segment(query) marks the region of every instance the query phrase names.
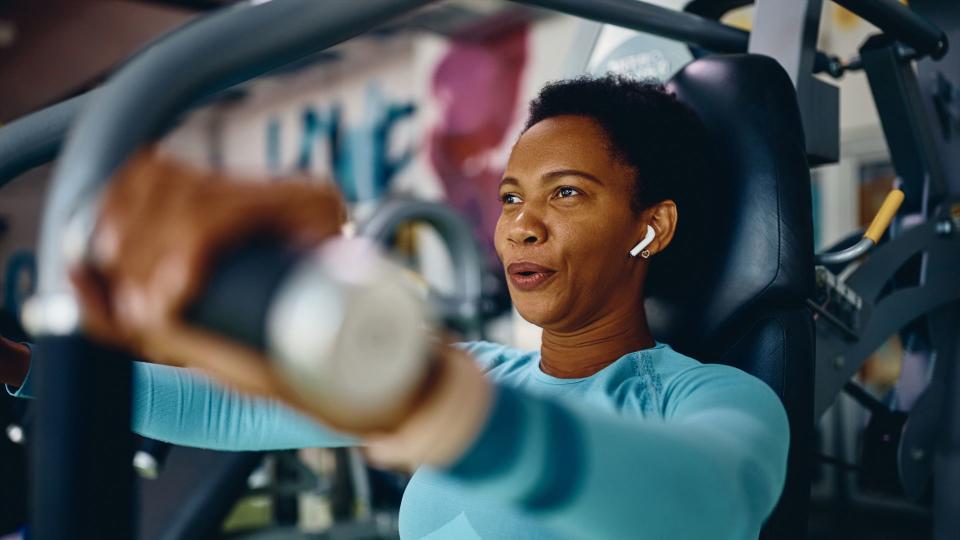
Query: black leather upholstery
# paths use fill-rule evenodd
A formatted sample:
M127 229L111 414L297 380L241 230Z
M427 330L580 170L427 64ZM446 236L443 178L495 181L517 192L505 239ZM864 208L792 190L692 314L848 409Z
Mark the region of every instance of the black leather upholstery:
M680 100L693 107L704 120L714 152L709 175L695 191L705 206L687 208L678 200L679 219L698 249L683 251L683 266L671 264L671 272L659 274L647 290L647 313L656 338L701 361L731 364L759 377L772 387L784 402L791 423L791 445L787 484L776 511L765 526L763 538L805 538L808 507L813 426L813 320L803 301L812 295L814 275L810 178L804 147L804 138L794 87L780 65L770 58L747 54L709 57L690 62L667 84Z

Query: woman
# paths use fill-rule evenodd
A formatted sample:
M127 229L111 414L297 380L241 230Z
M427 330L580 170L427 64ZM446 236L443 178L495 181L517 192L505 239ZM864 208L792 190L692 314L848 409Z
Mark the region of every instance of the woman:
M469 343L438 350L438 370L411 404L398 405L379 426L352 417L349 411L311 409L298 403L255 353L184 324L179 316L200 285L210 254L265 229L311 245L337 232L343 212L329 190L293 183L268 186L200 181L197 173L148 157L132 163L110 190L95 237L92 265L75 272L90 334L137 351L153 361L196 367L247 393L230 390L175 366L136 363L134 429L144 435L181 444L240 450L364 444L373 460L388 464L421 464L404 495L400 517L402 538L756 538L783 487L788 441L786 415L776 395L760 381L732 367L702 364L654 341L643 313L644 290L651 270L670 271L662 252L686 234L678 218L695 182L704 182L705 135L696 115L658 85L608 77L549 84L531 105L528 124L512 151L499 191L503 207L495 232L495 248L504 265L512 301L522 317L543 328L542 349L530 352L489 343ZM28 352L8 346L5 380L22 385L20 395L29 394Z

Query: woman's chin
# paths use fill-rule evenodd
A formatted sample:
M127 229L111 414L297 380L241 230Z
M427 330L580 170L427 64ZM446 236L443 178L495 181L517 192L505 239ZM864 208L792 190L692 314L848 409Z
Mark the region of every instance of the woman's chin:
M558 318L553 307L539 302L515 302L514 307L523 319L532 324L542 328L548 326Z

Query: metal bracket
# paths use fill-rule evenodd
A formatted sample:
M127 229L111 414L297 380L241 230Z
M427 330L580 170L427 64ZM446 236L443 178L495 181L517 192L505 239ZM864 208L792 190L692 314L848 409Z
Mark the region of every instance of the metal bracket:
M888 36L877 35L869 37L860 50L860 56L881 119L881 123L894 165L903 182L901 188L906 194L905 209L909 212L919 211L925 196L924 189L925 180L929 178L931 192L930 199L935 203L943 198L947 190L944 170L924 104L924 100L916 75L910 63L901 59L897 51L897 45Z
M863 300L855 291L847 286L835 275L823 266L817 266L815 270L816 284L816 297L807 301L808 305L820 316L837 328L849 339L857 340L860 323L860 313L863 307Z

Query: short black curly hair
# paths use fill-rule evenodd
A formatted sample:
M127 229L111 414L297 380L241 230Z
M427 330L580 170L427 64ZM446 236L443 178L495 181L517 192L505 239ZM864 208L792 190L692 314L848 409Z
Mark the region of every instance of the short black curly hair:
M586 76L548 83L530 104L529 115L524 131L543 120L562 115L587 116L596 121L607 135L609 147L616 157L636 171L636 179L630 207L637 213L663 200L672 199L680 206L680 200L703 179L706 148L706 131L694 109L682 103L659 82L652 80L638 80L610 74L599 77Z

